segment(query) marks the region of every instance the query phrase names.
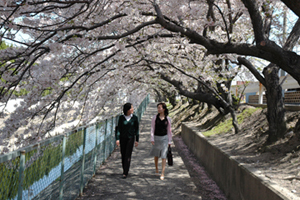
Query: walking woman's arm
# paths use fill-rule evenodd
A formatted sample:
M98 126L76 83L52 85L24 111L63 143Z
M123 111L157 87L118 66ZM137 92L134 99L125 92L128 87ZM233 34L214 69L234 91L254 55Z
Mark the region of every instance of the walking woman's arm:
M136 117L135 123L136 137L136 142L139 142L139 124L138 117Z
M135 136L136 134L136 138L135 145L133 146L137 147L138 146L139 138L139 123L138 118L139 117L135 116L135 122L134 124L136 132Z
M172 143L172 138L171 123L171 118L169 117L167 117L169 124L168 122L167 132L169 140L169 145L173 144Z
M154 144L154 139L155 125L155 121L156 117L155 115L152 119L151 124L151 142L153 146Z
M119 146L120 144L119 140L120 138L120 131L122 128L122 123L123 125L122 120L122 116L120 116L118 122L118 126L116 134L116 145Z

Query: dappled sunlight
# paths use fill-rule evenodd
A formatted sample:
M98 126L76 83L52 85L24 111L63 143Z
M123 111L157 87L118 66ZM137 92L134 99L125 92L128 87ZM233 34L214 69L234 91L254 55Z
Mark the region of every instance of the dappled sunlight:
M90 181L85 189L82 197L78 197L77 200L82 199L162 199L203 199L202 191L196 186L178 152L178 148L175 148L173 143L172 148L174 165L170 166L166 165L165 176L164 181L160 180L160 176L155 174L154 158L149 156L150 148L151 150L150 135L151 118L157 113L156 104L152 103L148 107L140 123L140 139L138 147L134 147L133 151L131 164L128 176L126 179L122 179L122 173L120 149L116 148L109 159L106 162L103 167L98 169L94 178ZM159 172L161 172L161 159L159 159Z

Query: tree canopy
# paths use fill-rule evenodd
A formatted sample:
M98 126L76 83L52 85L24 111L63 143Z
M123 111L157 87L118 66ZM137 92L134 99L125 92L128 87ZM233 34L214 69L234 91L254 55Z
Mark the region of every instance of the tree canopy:
M284 36L284 28L282 14L284 10L291 10L299 17L300 4L289 0L181 0L158 1L154 0L127 0L123 1L107 0L19 0L5 0L0 2L0 40L12 43L15 45L1 50L0 59L1 64L0 101L5 102L14 98L22 98L21 104L6 122L0 137L5 138L13 134L21 126L28 126L27 130L37 130L35 137L44 137L49 130L68 119L80 116L83 123L87 123L98 115L104 108L111 107L121 104L124 96L132 95L131 99L138 101L149 91L160 88L168 82L169 91L176 91L187 96L195 96L204 102L215 102L215 106L226 110L233 105L228 96L219 96L220 91L229 93L230 82L239 71L244 58L259 58L272 63L285 70L300 83L300 58L298 53L292 50L299 40L299 22L296 23L297 17L289 22L290 32L287 42L281 42L270 35ZM38 126L30 123L37 118L44 120ZM248 65L252 71L258 78L261 72Z

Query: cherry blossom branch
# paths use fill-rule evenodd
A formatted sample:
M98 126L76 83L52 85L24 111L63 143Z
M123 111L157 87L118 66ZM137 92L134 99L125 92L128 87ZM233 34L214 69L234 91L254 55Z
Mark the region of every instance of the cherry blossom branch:
M230 105L222 98L216 90L207 85L204 81L189 74L188 74L182 70L175 66L171 63L165 62L158 62L150 60L144 59L146 61L150 63L153 63L161 65L167 65L172 67L173 68L177 70L181 73L195 80L200 83L210 91L210 93L214 94L218 100L219 99L223 104L225 109L226 108L232 109Z
M127 16L127 14L117 14L117 15L110 17L110 18L99 23L94 24L91 26L90 27L82 26L76 25L78 26L68 26L55 29L56 32L61 31L75 30L84 31L94 30L94 29L102 27L112 22L117 19ZM49 27L50 25L40 27L28 26L22 25L18 25L18 27L23 28L29 29L32 30L44 32L44 31L48 31L52 32L54 30L52 29L46 29L43 27ZM58 24L54 24L50 26L55 26ZM72 36L71 34L70 36Z
M264 77L262 76L261 75L252 64L252 63L245 58L243 57L238 57L239 64L243 65L248 68L251 73L256 77L256 79L266 87L266 83Z
M47 0L43 1L40 1L28 2L28 5L34 5L45 4L49 3L64 4L79 4L77 3L83 4L81 3L85 4L88 4L92 1L82 1L78 0L74 1L75 0L71 1L67 1L55 0Z
M283 49L288 50L292 50L299 40L300 34L300 18L298 18L298 19L289 35L289 36L286 41L286 42L283 47Z
M218 5L214 4L213 4L218 10L222 17L225 27L228 41L228 43L231 43L231 39L229 33L229 31L226 20L222 11Z
M242 0L242 1L248 10L252 22L255 38L257 46L258 45L260 45L265 46L260 42L265 42L265 40L267 40L263 31L263 21L261 16L259 10L256 0Z
M25 74L30 68L30 67L34 65L37 60L49 50L45 49L39 53L29 64L23 71L19 76L19 78L15 81L11 83L10 84L7 88L4 89L7 89L1 92L3 93L0 93L0 99L2 99L9 91L10 93L10 89L18 85L23 78Z
M280 0L290 9L299 17L300 17L300 3L299 1L291 0Z
M261 30L258 30L255 37L257 41L263 41L262 45L255 46L244 43L237 44L229 43L231 44L226 44L213 40L211 40L200 35L197 32L187 28L184 28L168 22L164 19L161 11L158 5L154 3L154 7L157 13L157 20L163 27L172 32L178 32L188 37L192 41L190 42L202 45L208 50L207 54L218 54L235 53L239 55L245 55L252 56L264 59L276 64L282 69L286 71L294 77L300 85L300 71L296 68L300 68L300 56L294 52L284 50L273 41L265 40L264 36ZM251 22L255 25L262 28L262 20L260 14L258 17L258 11L253 11L256 5L250 0L242 0L250 4L249 9L251 9L255 16L251 18L258 19L258 22ZM258 29L257 27L254 29Z
M147 22L143 23L131 30L124 33L120 35L102 36L95 37L95 39L100 40L114 40L123 38L133 34L137 32L143 28L152 25L157 24L156 20L154 20ZM82 34L71 34L73 35L68 35L67 37L60 41L60 42L64 42L72 38L77 37L82 38L85 36ZM90 40L94 39L93 37L89 37Z
M233 24L234 24L232 16L232 11L231 4L230 0L226 0L226 3L228 8L228 12L229 26L229 32L232 33L233 29Z
M10 19L14 14L15 13L16 13L20 6L18 4L14 9L9 15L10 16L6 17L6 19L2 22L4 23L1 23L0 29L5 28L3 26L10 21Z
M300 17L295 24L283 48L286 50L291 50L295 46L298 41L300 37ZM242 57L238 57L239 64L242 64L250 70L251 72L256 78L261 83L266 87L266 85L265 78L261 76L261 75L251 63L247 59Z

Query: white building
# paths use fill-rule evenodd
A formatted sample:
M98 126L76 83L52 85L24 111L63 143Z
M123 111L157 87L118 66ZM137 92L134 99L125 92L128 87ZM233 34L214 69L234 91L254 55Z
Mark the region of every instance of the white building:
M231 86L231 91L235 96L240 97L242 92L243 92L243 102L250 103L265 104L266 100L264 96L265 94L265 90L264 86L257 81L253 81L245 83L245 82L240 81L236 81L236 84ZM280 79L280 83L282 87L282 90L284 98L284 102L287 104L300 104L300 87L297 81L292 77L288 74L282 70L279 71Z

